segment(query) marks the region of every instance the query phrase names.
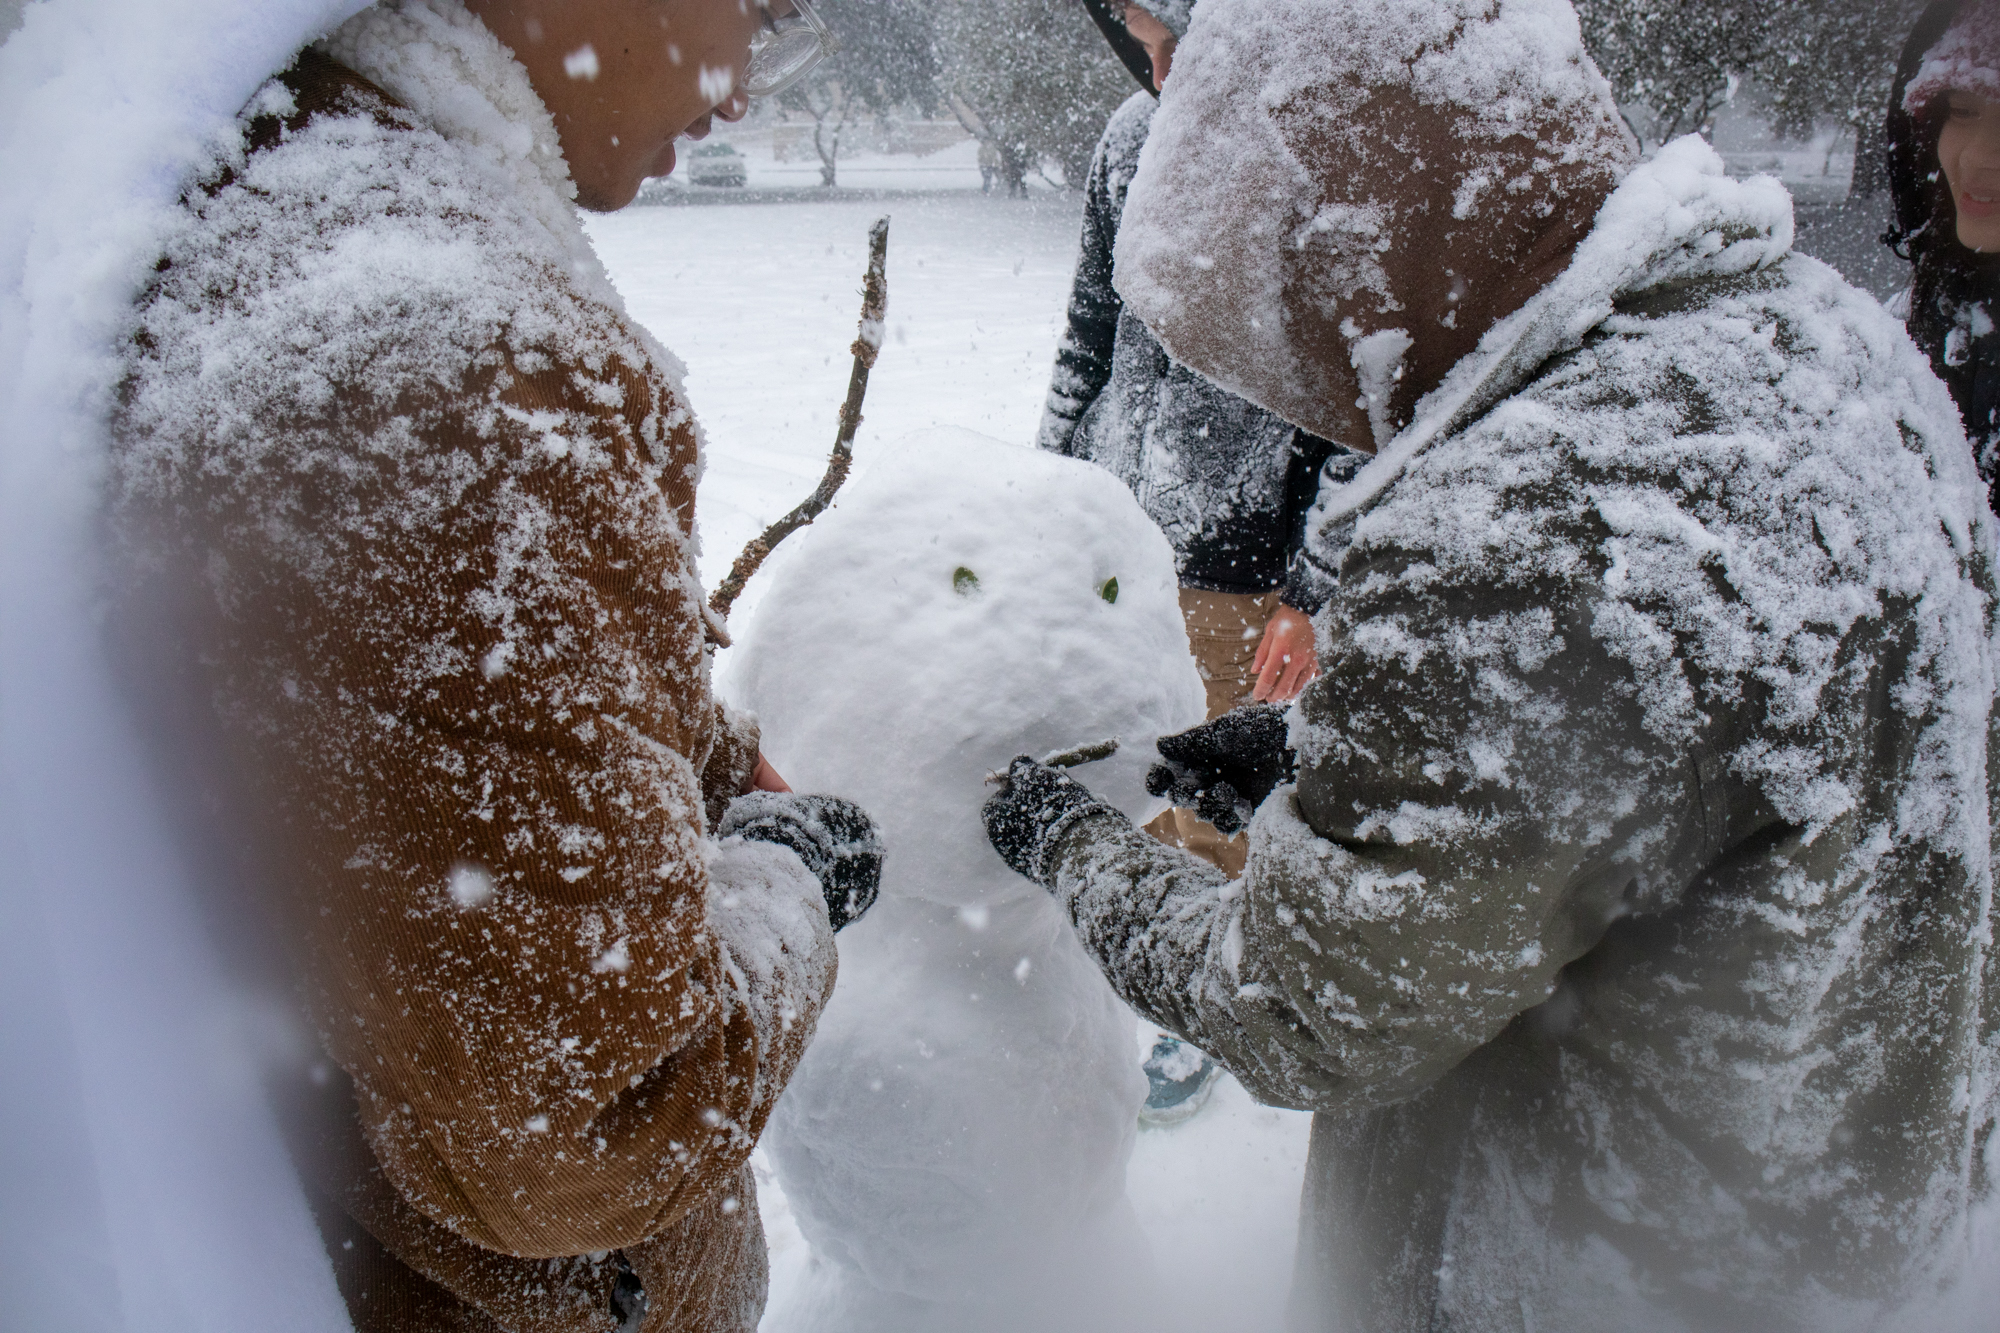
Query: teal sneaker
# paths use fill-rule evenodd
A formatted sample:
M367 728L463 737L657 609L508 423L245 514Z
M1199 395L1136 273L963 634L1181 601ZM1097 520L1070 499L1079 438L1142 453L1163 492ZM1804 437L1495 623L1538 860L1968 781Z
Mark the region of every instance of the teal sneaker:
M1148 1126L1163 1127L1181 1123L1197 1113L1209 1097L1222 1072L1220 1066L1203 1052L1176 1037L1162 1032L1142 1066L1149 1083L1148 1095L1139 1113L1140 1124Z

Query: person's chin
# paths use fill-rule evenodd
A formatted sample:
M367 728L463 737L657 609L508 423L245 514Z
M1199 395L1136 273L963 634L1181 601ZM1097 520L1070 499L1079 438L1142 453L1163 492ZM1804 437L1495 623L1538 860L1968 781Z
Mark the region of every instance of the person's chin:
M636 179L628 181L600 182L590 185L578 182L577 205L586 211L598 213L608 213L618 211L632 202L638 195L641 181Z

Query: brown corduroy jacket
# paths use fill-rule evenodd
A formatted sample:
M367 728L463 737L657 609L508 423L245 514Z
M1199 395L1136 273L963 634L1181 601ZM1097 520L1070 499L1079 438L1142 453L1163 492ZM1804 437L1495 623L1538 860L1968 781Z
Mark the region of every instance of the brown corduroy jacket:
M665 355L625 317L555 192L522 203L514 180L351 70L310 51L251 105L244 156L193 191L141 311L119 421L112 512L148 581L180 609L172 633L216 707L266 886L283 905L324 1049L354 1083L359 1132L336 1189L357 1233L328 1239L362 1328L433 1329L447 1307L461 1328L604 1331L619 1324L613 1288L625 1270L643 1283L649 1331L753 1328L764 1296L763 1242L745 1161L833 983L832 938L809 877L777 849L735 856L751 881L712 887L707 822L748 781L756 731L727 717L708 690L708 628L692 561L697 436Z

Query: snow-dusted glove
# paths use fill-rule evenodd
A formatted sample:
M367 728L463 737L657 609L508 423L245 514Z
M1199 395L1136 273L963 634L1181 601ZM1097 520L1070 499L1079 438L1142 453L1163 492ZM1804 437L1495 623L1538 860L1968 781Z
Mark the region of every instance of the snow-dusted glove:
M835 932L863 915L877 898L885 849L873 819L856 804L836 796L756 791L733 799L716 831L717 838L735 836L780 844L793 850L821 885L827 903L830 923Z
M1046 863L1066 830L1079 819L1100 814L1124 816L1095 797L1090 790L1060 770L1021 755L1012 761L999 791L985 802L981 814L993 848L1012 869L1046 888L1052 888L1052 870Z
M1228 837L1244 827L1251 815L1275 787L1296 775L1296 755L1287 745L1286 706L1255 703L1238 708L1200 726L1158 740L1157 748L1165 762L1151 766L1145 787L1151 795L1171 798L1178 807L1190 809Z

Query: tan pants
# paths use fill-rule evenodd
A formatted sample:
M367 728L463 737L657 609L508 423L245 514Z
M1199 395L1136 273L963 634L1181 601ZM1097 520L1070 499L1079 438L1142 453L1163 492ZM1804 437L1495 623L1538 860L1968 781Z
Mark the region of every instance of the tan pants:
M1206 687L1207 716L1210 720L1250 700L1255 681L1254 660L1266 626L1280 605L1280 593L1275 591L1262 595L1231 594L1182 588L1180 602L1192 652ZM1168 845L1180 847L1224 870L1232 878L1241 876L1247 857L1247 834L1227 837L1189 811L1176 808L1164 812L1146 825L1146 831Z

